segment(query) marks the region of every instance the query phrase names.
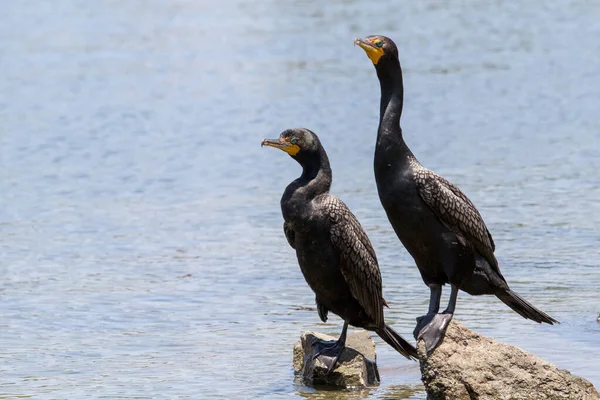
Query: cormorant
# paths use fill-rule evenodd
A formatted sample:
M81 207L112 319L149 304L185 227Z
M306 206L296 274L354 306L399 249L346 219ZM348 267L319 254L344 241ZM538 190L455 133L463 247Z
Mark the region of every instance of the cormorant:
M361 47L374 65L381 87L380 116L374 159L374 171L380 200L397 235L417 264L423 280L431 292L428 314L419 318L414 334L417 340L424 338L429 353L440 343L454 312L459 288L472 295L493 294L524 318L552 324L558 321L533 306L511 290L501 272L494 254L495 247L493 239L476 207L459 189L447 180L422 166L405 143L400 125L404 94L402 72L395 43L385 36L369 36L363 39L357 38L354 43ZM446 282L451 284L451 294L447 308L442 314L438 314L442 287Z
M330 311L344 319L343 330L337 342L318 343L317 356L327 365L329 374L333 369L345 345L348 324L376 332L379 336L401 354L410 359L417 356L416 349L384 322L383 305L387 306L382 294L382 281L375 252L366 234L356 218L341 200L329 194L332 178L328 157L316 134L307 129L289 129L282 132L278 139L263 139L261 146L270 146L285 151L303 167L302 175L287 186L281 200L281 206L284 222L283 229L288 242L295 250L300 268L308 284L316 295L316 304L320 319L325 322Z

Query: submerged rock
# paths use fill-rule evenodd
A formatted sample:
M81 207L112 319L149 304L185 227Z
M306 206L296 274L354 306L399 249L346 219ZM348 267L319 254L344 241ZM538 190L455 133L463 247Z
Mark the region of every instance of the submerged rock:
M591 383L564 370L558 369L554 365L511 345L503 344L468 329L453 320L448 328L443 342L430 356L426 358L424 341L419 341L418 346L422 379L428 394L428 399L512 399L600 399L600 395Z
M330 385L347 389L356 389L376 385L380 380L376 362L375 343L366 331L360 331L347 334L346 346L333 372L327 377L326 368L318 359L314 359L315 351L314 345L318 341L333 341L338 339L322 333L312 332L303 332L299 341L295 344L293 354L293 364L296 375L307 383L313 385Z

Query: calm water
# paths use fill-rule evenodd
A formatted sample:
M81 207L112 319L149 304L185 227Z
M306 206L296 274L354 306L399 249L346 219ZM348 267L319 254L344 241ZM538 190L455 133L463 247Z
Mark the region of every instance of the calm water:
M283 236L279 200L285 186L301 172L297 164L282 153L260 147L260 141L289 127L304 126L317 131L328 151L334 172L334 190L361 220L379 255L389 309L385 317L401 333L410 338L416 317L427 309L428 293L413 262L394 235L377 198L372 168L380 89L372 66L361 49L352 45L354 37L376 33L387 34L397 41L405 71L406 97L403 123L406 139L421 162L457 183L478 206L495 238L503 272L515 290L563 323L550 328L524 320L494 298L459 296L457 319L482 333L523 348L600 385L599 267L600 169L600 5L595 1L575 0L544 6L506 4L498 1L467 5L438 2L304 1L116 1L2 1L0 35L0 398L29 397L38 399L113 398L347 398L343 393L318 392L293 382L291 348L303 329L337 333L342 323L335 317L320 325L313 297ZM382 386L356 396L424 398L418 368L377 339Z

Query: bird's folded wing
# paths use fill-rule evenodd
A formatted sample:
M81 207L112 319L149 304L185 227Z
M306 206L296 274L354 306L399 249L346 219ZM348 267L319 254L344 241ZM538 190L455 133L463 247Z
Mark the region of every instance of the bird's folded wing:
M369 239L356 218L342 201L332 196L328 196L326 207L331 223L331 240L334 246L340 251L340 268L353 296L372 319L376 326L381 326L383 322L383 302L381 277L375 253Z
M420 195L423 200L432 210L446 227L469 241L473 246L490 264L494 269L498 270L498 265L494 255L495 245L491 236L480 214L472 202L455 186L444 178L427 169L423 168L415 173L415 181Z

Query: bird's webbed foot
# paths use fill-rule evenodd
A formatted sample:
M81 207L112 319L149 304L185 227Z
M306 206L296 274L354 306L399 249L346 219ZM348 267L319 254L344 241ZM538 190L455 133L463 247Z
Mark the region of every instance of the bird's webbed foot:
M312 360L317 359L325 365L326 369L326 375L329 375L334 370L339 359L345 347L345 344L339 340L334 342L328 341L319 341L314 344L315 353Z
M428 313L428 314L420 316L416 318L417 324L414 329L413 332L413 337L417 340L422 329L430 323L437 314L438 313Z
M414 336L417 341L424 340L426 347L426 351L428 356L432 353L435 348L440 345L443 340L448 325L453 318L453 314L445 311L443 314L430 314L417 318L417 325L413 333Z

